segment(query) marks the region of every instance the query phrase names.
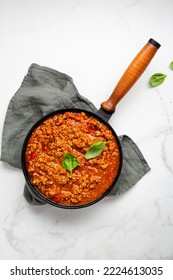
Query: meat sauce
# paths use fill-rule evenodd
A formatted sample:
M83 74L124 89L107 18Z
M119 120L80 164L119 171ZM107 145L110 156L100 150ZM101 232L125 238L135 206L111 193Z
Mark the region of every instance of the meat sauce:
M44 196L50 200L60 204L70 206L87 204L101 197L109 188L112 184L118 172L120 164L120 156L118 143L111 130L104 124L95 118L90 116L83 112L78 113L72 112L66 112L62 114L56 114L50 117L40 124L32 133L27 144L25 158L28 176L33 186ZM91 145L98 141L107 143L99 156L91 159L85 159L86 152ZM62 164L63 158L68 152L78 159L78 165L73 171L71 176L69 171L64 168Z

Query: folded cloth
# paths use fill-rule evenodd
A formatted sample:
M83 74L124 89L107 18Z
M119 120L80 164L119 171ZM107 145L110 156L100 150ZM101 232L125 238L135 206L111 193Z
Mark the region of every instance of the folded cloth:
M65 74L57 71L56 70L33 63L29 68L27 75L24 78L20 87L10 101L7 111L3 128L2 139L1 160L9 164L14 167L21 168L21 151L24 140L29 130L35 122L45 115L58 109L71 108L76 108L85 109L96 113L97 111L96 107L86 98L79 94L79 93L73 82L72 78ZM115 188L108 194L110 195L121 194L128 190L142 178L150 169L142 154L137 146L128 136L123 135L119 137L122 146L123 154L123 162L122 171ZM40 205L40 202L34 199L25 186L24 191L24 196L29 203L33 205Z

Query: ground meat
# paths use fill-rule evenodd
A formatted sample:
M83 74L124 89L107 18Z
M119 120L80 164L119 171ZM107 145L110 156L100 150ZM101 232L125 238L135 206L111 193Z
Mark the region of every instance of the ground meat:
M33 131L27 144L26 153L26 166L29 178L35 188L43 194L47 198L63 205L79 205L88 203L100 197L112 184L118 172L120 163L120 156L118 144L111 130L105 125L98 120L84 113L65 112L64 114L58 114L48 118ZM89 160L85 159L85 154L90 145L98 141L107 143L102 153L97 157ZM68 152L78 159L79 164L73 171L73 177L62 165L62 159Z

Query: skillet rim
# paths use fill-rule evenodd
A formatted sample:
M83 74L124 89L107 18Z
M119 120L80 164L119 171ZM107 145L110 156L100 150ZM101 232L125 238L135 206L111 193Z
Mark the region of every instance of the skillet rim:
M32 125L30 129L26 135L23 143L21 157L21 163L22 169L26 182L26 186L28 190L33 196L34 198L38 200L44 204L47 203L51 205L59 208L68 209L75 209L84 208L92 205L95 204L101 200L110 193L111 190L115 187L122 170L122 162L123 160L122 149L119 138L118 137L115 131L112 127L104 118L97 114L97 112L95 113L91 111L79 108L63 108L65 109L61 109L53 111L47 114L42 117ZM90 116L94 117L95 118L108 127L112 132L117 142L119 150L120 159L118 171L111 185L110 186L101 196L94 200L90 202L84 204L78 205L64 205L53 201L44 196L41 192L38 191L31 182L28 176L28 173L26 168L25 155L27 144L30 137L32 133L42 122L51 117L58 114L62 114L66 112L74 112L78 113L83 112Z

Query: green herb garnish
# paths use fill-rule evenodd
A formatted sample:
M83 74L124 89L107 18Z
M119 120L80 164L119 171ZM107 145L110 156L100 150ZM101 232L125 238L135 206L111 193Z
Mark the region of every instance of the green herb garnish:
M170 64L170 67L173 71L173 60Z
M90 159L98 157L102 152L106 144L106 142L96 142L92 144L88 149L85 155L85 159Z
M67 153L63 158L62 162L62 166L67 170L70 171L71 176L72 178L72 173L73 169L77 167L79 163L77 158L71 154L69 153Z
M158 86L159 85L164 82L164 81L167 76L168 75L166 75L162 73L155 73L155 74L151 76L150 81L149 81L151 86L154 87Z

